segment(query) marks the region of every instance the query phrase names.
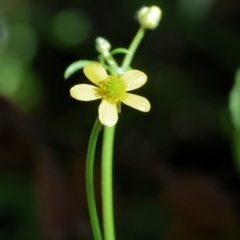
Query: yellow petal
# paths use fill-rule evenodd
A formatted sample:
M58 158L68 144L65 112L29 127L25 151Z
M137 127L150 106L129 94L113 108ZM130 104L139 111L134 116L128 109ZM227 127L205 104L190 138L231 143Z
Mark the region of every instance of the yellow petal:
M100 64L96 63L92 63L84 67L83 72L84 70L84 73L89 80L95 84L98 85L98 82L106 79L107 77L108 76L106 71Z
M127 105L140 111L147 112L150 110L151 106L149 102L146 98L133 94L127 94L126 100L125 98L122 102Z
M78 100L85 101L89 101L94 100L99 98L101 97L97 97L95 93L95 89L98 88L92 85L84 84L78 84L80 85L76 85L70 89L70 93L72 97Z
M115 125L118 120L118 114L116 104L112 104L105 100L103 100L100 105L99 108L99 118L102 124L110 127L114 125Z
M126 84L126 91L130 91L139 88L146 83L147 79L147 75L140 71L136 70L129 70L131 71L127 71L126 73L122 75L122 78Z

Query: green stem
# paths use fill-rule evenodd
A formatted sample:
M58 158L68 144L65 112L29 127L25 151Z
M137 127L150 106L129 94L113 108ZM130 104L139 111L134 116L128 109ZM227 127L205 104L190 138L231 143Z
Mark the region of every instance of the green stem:
M112 174L112 170L113 148L114 136L115 126L111 127L104 126L104 131L103 141L102 158L102 190L103 220L103 224L104 240L115 240L114 222L113 205L112 181L113 177ZM122 68L125 69L129 67L130 65L136 50L140 43L145 33L145 29L141 27L138 31L130 45L129 50L125 57L123 61ZM112 61L111 55L109 56L103 56L110 66L114 67L112 71L115 72L117 68L116 62Z
M145 31L146 30L142 27L140 27L140 28L136 34L132 42L129 47L129 51L125 57L123 61L122 68L128 68L126 67L130 66L132 59L144 35Z
M115 68L119 67L118 66L115 60L109 52L104 53L106 54L102 54L102 55L106 61L109 65L110 66L114 67Z
M115 240L114 225L113 204L112 183L112 166L113 150L113 146L114 136L115 126L111 127L104 126L104 131L103 141L102 160L102 194L103 216L103 222L104 240Z
M116 74L118 67L118 66L115 60L111 54L108 52L106 52L100 56L107 62L109 66L105 66L105 67L112 75Z
M96 145L99 132L101 129L102 125L98 118L97 118L93 127L89 142L88 151L87 151L86 172L86 188L88 204L89 211L92 228L93 232L94 240L102 240L102 237L99 223L97 213L96 205L95 201L94 184L94 158Z

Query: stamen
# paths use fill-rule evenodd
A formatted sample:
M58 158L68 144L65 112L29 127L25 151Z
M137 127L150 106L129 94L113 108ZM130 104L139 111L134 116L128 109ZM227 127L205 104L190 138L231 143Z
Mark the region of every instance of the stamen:
M124 100L126 97L126 87L125 82L120 78L122 77L118 76L114 75L115 76L108 76L108 78L107 79L100 82L99 83L99 87L100 88L96 89L96 95L102 97L100 98L104 99L113 104L115 104L122 100Z

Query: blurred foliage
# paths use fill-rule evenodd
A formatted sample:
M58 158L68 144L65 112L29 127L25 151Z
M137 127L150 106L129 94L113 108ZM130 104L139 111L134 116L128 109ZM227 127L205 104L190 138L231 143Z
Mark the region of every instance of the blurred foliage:
M123 106L116 132L115 149L115 190L117 233L119 239L197 239L238 239L239 219L239 198L240 184L235 161L240 161L239 108L240 91L239 87L240 45L240 0L157 0L154 4L159 5L163 11L162 24L154 31L148 31L131 66L148 74L148 81L145 87L138 90L137 94L146 96L153 106L149 114L143 114ZM148 0L105 1L47 0L1 0L0 5L0 95L22 111L17 112L12 105L0 102L0 146L1 154L0 239L91 239L84 188L84 156L89 135L97 113L98 102L85 104L70 98L69 89L79 82L88 83L81 70L64 82L64 71L68 65L81 59L97 60L95 45L95 37L103 37L110 41L113 48L127 48L138 27L135 14L140 7L153 4ZM121 60L122 55L116 55L117 60ZM218 184L212 183L213 177ZM97 165L96 172L100 171ZM100 180L97 174L96 181Z
M230 93L229 102L229 107L231 115L232 122L234 127L233 136L233 147L235 155L237 162L236 161L237 170L240 171L240 126L240 72L239 68L236 72L234 84Z
M38 42L36 34L31 25L28 18L29 14L28 9L28 4L23 2L20 9L18 7L18 3L2 2L2 9L6 10L2 12L0 17L1 21L0 62L0 94L9 99L23 109L32 109L39 105L40 103L42 87L39 78L35 74L30 64L36 55Z
M59 43L67 48L71 47L73 45L78 46L76 45L80 44L88 39L90 34L91 34L91 25L85 13L83 12L78 11L75 9L71 10L71 9L64 11L63 11L59 13L55 17L53 22L52 31L54 36L53 41L54 45Z
M16 174L1 171L0 188L0 227L0 239L11 239L16 240L20 238L23 239L34 239L38 240L42 239L39 233L39 224L37 220L36 222L37 209L35 192L31 182L26 179L24 179Z

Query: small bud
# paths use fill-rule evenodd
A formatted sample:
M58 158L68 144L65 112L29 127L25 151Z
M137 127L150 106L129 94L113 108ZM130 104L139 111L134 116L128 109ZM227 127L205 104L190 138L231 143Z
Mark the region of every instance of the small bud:
M140 21L141 26L147 29L153 29L157 27L161 18L162 12L160 8L156 6L153 6L149 7L143 7L138 11L137 16L139 23Z
M109 42L105 39L101 37L97 37L99 38L96 38L96 48L99 53L105 55L106 53L108 54L111 48L111 46Z

